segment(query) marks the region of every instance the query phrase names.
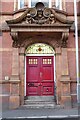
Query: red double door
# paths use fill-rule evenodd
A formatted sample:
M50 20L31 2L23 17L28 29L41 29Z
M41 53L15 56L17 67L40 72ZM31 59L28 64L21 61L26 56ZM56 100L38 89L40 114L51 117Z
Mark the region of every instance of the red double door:
M29 96L50 96L54 95L54 69L53 64L54 66L53 62L54 64L54 57L35 57L29 56L31 57L26 57L26 64L27 62L26 69L26 95Z

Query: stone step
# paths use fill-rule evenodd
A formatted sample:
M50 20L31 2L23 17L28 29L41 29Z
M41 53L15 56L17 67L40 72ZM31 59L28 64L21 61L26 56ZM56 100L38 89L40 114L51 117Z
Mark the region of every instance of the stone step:
M23 107L30 108L55 108L55 105L53 104L26 104L28 105L23 105Z
M54 101L54 96L29 96L24 98L26 99L24 100L35 101Z
M55 102L53 101L38 101L34 100L36 101L32 100L25 100L24 105L26 108L41 108L42 107L47 108L51 107L49 108L54 108L55 104Z
M55 103L45 102L38 102L36 103L32 102L34 103L29 103L25 102L25 105L49 105L47 104L55 105Z
M55 104L55 102L53 101L37 101L25 100L25 104Z
M27 108L42 108L40 107L47 108L54 108L55 104L54 96L29 96L25 98L24 106Z
M55 104L56 105L54 101L35 101L29 100L25 100L24 107L29 108L55 108Z
M52 108L57 109L55 108L60 109L64 108L64 107L60 105L50 104L25 104L21 106L20 109L23 108L21 109L34 108Z

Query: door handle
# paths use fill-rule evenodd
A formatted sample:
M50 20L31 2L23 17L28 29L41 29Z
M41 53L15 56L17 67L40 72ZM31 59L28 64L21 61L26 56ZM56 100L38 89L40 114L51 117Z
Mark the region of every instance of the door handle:
M29 88L30 87L34 86L34 83L28 83Z
M42 84L38 83L38 87L39 86Z
M38 86L42 86L42 83L38 83Z
M40 79L42 76L42 72L40 72Z

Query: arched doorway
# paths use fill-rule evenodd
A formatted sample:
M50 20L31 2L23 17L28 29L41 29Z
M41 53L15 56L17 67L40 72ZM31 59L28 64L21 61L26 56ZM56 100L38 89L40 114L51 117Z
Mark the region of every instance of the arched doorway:
M25 74L26 72L25 77L25 96L27 96L27 98L37 98L41 99L45 98L49 99L47 98L53 98L55 93L54 94L54 89L55 73L55 52L53 48L49 45L41 43L36 43L31 45L27 48L25 54L26 52L25 63Z

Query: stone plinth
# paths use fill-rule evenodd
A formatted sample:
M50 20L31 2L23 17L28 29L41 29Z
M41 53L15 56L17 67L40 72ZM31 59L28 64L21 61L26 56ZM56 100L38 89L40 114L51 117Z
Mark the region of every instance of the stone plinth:
M9 104L9 108L11 109L18 108L20 105L20 80L10 80L10 91Z

